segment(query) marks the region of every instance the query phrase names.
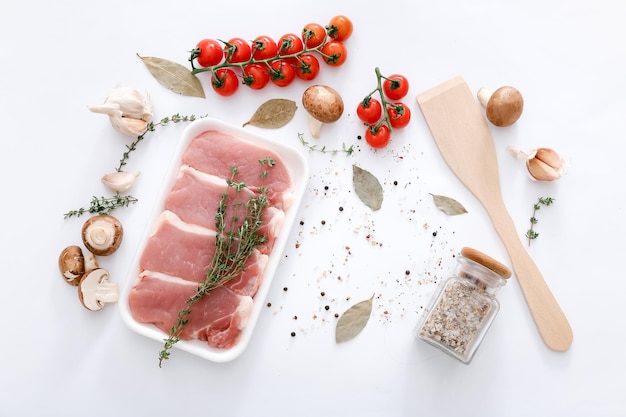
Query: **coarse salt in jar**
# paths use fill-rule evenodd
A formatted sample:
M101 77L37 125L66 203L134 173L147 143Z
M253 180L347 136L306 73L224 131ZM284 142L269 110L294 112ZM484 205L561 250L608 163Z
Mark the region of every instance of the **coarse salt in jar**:
M495 296L500 287L504 286L511 275L511 270L504 265L480 251L466 247L461 250L461 255L457 258L458 264L454 275L443 282L441 288L435 293L427 310L427 314L419 323L416 333L417 337L435 346L466 364L469 364L492 322L499 310L500 305Z

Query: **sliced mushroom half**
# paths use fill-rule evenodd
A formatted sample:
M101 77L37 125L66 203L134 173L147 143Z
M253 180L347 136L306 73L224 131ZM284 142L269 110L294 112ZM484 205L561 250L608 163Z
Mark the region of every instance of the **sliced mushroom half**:
M87 272L82 276L78 288L78 295L80 300L84 307L90 310L95 311L101 310L107 303L113 303L117 302L119 297L118 284L109 282L109 272L103 268L98 268Z

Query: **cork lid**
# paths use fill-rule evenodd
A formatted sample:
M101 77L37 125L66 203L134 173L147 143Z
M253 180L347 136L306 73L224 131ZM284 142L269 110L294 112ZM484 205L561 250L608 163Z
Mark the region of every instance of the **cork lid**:
M461 251L461 255L475 262L479 263L489 269L501 276L508 279L512 274L511 270L508 267L487 255L475 249L467 247L463 247Z

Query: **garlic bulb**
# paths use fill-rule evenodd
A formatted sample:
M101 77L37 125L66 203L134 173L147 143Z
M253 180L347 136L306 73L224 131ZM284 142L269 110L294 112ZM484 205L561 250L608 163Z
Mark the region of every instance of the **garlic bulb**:
M133 173L122 171L117 171L112 173L107 174L102 177L101 180L106 187L110 190L114 192L121 193L128 191L134 184L136 179L140 173L139 170Z
M148 124L152 119L152 105L148 92L145 96L138 91L128 87L117 87L111 90L103 105L88 105L89 110L95 113L105 114L109 116L110 121L115 130L127 136L136 137L145 133Z
M526 153L517 148L509 146L507 149L520 160L524 161L532 179L538 181L552 181L558 179L567 172L567 162L562 158L551 148L538 148Z

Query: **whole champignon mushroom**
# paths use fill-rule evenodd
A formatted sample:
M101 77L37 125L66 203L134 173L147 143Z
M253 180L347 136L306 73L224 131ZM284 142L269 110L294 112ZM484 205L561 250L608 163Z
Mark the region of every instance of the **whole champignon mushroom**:
M107 303L113 303L118 301L119 294L117 283L112 283L108 282L109 274L107 270L103 268L97 268L83 274L78 285L78 295L83 306L90 310L95 311L101 310Z
M76 245L72 245L65 248L61 253L58 261L59 269L65 281L69 284L75 286L79 285L80 277L85 273L85 259L81 248Z
M524 101L522 95L516 88L509 86L505 86L499 88L493 92L485 88L479 89L477 96L478 100L486 108L486 115L489 121L496 126L503 127L511 125L517 121L522 114Z
M105 256L114 253L119 247L123 238L123 227L118 219L110 215L98 215L92 217L85 222L82 229L82 236L83 242L89 251L96 255Z
M324 123L332 123L336 121L342 116L344 108L344 104L342 99L338 92L329 86L321 85L314 85L307 88L303 93L302 102L303 106L309 114L309 125L311 133L314 138L319 138L321 128Z

